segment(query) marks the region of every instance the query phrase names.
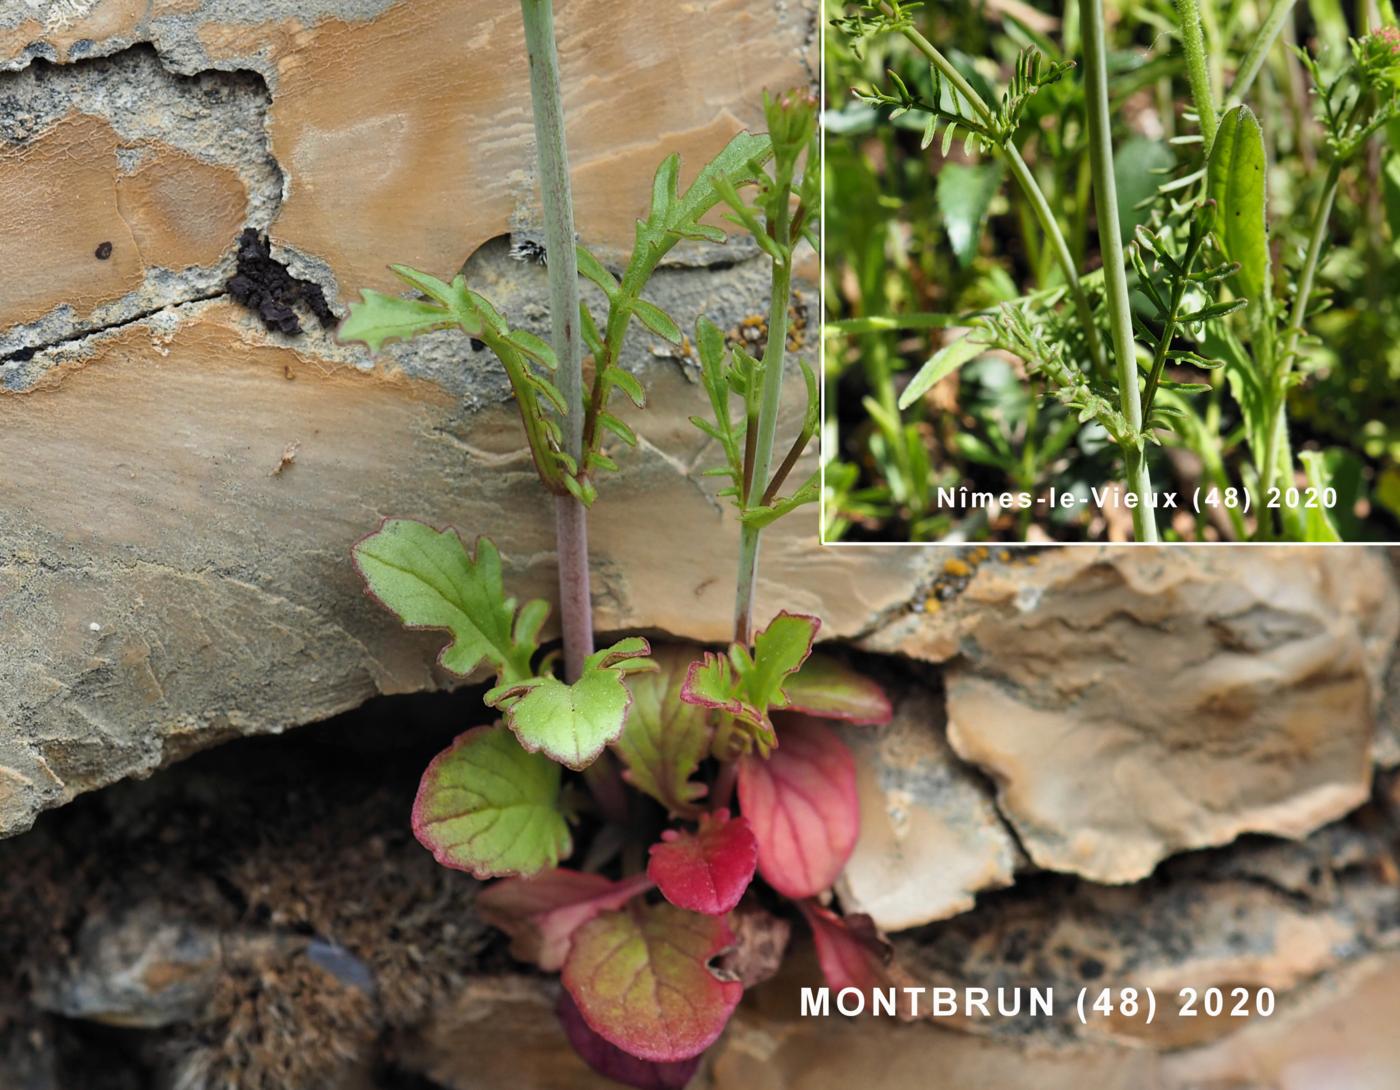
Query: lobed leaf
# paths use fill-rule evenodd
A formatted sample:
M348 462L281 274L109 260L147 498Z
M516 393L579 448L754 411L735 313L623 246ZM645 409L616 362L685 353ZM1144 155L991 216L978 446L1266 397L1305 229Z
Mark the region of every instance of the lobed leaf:
M750 823L758 841L758 871L776 891L794 899L814 896L830 887L842 871L854 847L860 824L854 761L848 749L829 727L806 716L787 716L779 726L780 746L766 759L751 755L741 758L738 769L738 791L741 811Z
M627 674L649 668L645 660L650 650L646 640L634 637L587 657L579 680L569 685L552 676L530 678L492 688L484 698L486 704L504 711L507 725L528 753L542 753L576 771L588 767L623 731L632 697L624 680Z
M363 289L361 302L350 303L348 317L341 323L337 336L341 342L363 342L374 352L379 352L387 341L398 339L406 341L426 332L458 326L457 318L441 306L430 301L393 296L370 289Z
M737 906L753 878L757 863L757 840L744 817L731 818L727 809L701 815L696 832L663 831L661 841L650 848L647 873L665 898L677 907L711 916L725 915Z
M386 519L379 529L353 546L352 559L370 594L411 628L443 629L454 637L437 660L445 669L462 677L471 674L484 659L494 667L499 678L509 683L529 677L540 628L549 611L544 601L529 602L517 613L515 600L505 596L499 554L489 538L478 538L475 557L469 556L455 529L438 530L417 520Z
M743 687L749 703L762 711L787 707L790 701L783 688L788 678L799 670L809 656L821 621L813 616L781 611L755 639L752 666L741 670Z
M603 911L615 910L651 887L653 881L643 874L616 883L602 875L556 867L527 878L507 878L490 885L477 896L474 906L483 920L511 936L511 955L551 973L560 970L566 958L572 938L577 929Z
M707 963L732 943L732 934L722 918L691 913L667 904L648 905L637 900L620 910L601 914L576 933L561 979L587 1025L611 1044L646 1061L673 1062L697 1056L718 1038L743 993L742 984L718 978Z
M561 768L546 757L526 753L507 729L500 725L469 730L432 761L422 778L413 809L412 822L415 836L446 867L468 871L478 878L533 874L554 866L573 849L568 824L559 807Z
M786 687L790 709L823 718L844 720L855 724L883 726L892 719L892 706L886 694L878 684L831 656L813 653L796 673L787 680Z
M683 701L680 694L695 650L682 644L657 648L652 657L658 668L655 672L637 676L630 681L633 703L622 733L612 746L624 763L624 779L665 806L673 814L692 814L696 801L705 795L707 787L691 780L708 750L712 732L704 709Z

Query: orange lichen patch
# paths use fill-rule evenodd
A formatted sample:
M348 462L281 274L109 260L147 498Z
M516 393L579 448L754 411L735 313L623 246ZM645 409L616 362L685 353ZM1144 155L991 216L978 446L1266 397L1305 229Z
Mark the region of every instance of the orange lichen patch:
M118 176L117 201L120 213L126 221L146 267L159 267L176 270L215 263L231 244L245 218L248 194L245 186L234 169L207 164L174 149L165 149L130 174Z
M527 71L517 9L479 3L480 15L464 12L461 0L424 0L394 6L369 23L323 22L305 31L259 29L278 64L274 102L268 117L274 152L290 175L290 192L274 231L280 239L327 259L343 285L387 288L396 283L383 266L389 258L444 274L457 269L483 242L534 216L533 157ZM591 5L572 0L560 5L559 20L571 156L579 188L576 201L579 232L589 244L614 253L631 249L634 219L646 209L652 172L665 154L681 151L689 177L738 130L761 125L761 90L805 81L799 28L783 23L775 7L724 0L678 5ZM220 42L204 37L208 48L238 49L226 30Z
M121 175L117 161L118 135L103 119L72 113L29 143L0 157L0 194L4 194L4 214L0 216L0 253L5 254L6 282L0 297L0 326L36 320L64 303L81 316L140 287L147 267L177 268L214 262L235 236L244 216L247 192L232 171L207 165L164 145L146 144L153 158L133 175Z

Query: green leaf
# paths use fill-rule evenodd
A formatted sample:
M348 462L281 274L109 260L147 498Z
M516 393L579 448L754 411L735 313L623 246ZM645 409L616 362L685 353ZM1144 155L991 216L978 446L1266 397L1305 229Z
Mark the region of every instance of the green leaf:
M631 638L587 657L580 679L569 685L553 677L538 677L496 687L487 693L483 702L504 712L507 725L528 753L542 753L576 771L586 768L622 733L632 699L624 680L629 673L653 668L647 660L649 645L645 639Z
M1313 491L1320 505L1306 507L1303 511L1305 534L1304 540L1308 542L1341 542L1343 538L1336 527L1332 513L1320 504L1322 495L1332 484L1332 477L1325 454L1319 451L1303 451L1298 456L1304 468L1309 489Z
M812 653L795 675L788 678L785 687L791 709L823 718L842 720L861 725L884 725L890 722L893 713L889 698L878 684L828 654Z
M1000 186L1002 169L998 163L975 165L945 162L938 171L935 198L951 246L961 266L967 268L977 253L984 222Z
M576 247L579 272L589 280L601 288L610 301L616 299L620 293L620 286L618 281L586 247L580 245Z
M375 532L354 545L351 556L370 594L411 628L443 629L454 637L438 658L442 667L459 676L470 675L484 659L494 667L501 681L509 683L530 677L537 634L549 607L541 601L530 602L517 615L515 600L505 596L499 554L489 539L478 538L475 557L469 557L455 529L437 530L417 520L389 519Z
M672 645L656 649L652 657L658 669L630 680L633 703L623 731L612 747L624 763L623 779L661 803L674 815L693 815L696 811L695 802L706 794L706 787L691 780L708 750L712 732L704 708L682 701L680 692L691 663L700 651L684 645Z
M741 667L741 678L749 703L762 710L786 708L790 702L782 687L789 676L797 672L810 654L820 622L816 617L783 611L755 639L752 667Z
M684 336L678 325L661 309L639 297L632 302L632 313L648 329L672 343L678 345L683 342Z
M524 330L517 329L510 333L508 339L523 354L535 360L551 372L557 370L558 364L557 358L552 346L539 337Z
M1175 158L1168 146L1160 141L1144 137L1133 137L1124 141L1116 148L1113 158L1113 171L1115 180L1122 241L1126 245L1139 225L1147 222L1151 209L1144 204L1154 197L1160 184L1165 180L1161 175L1175 165Z
M1262 131L1256 118L1247 106L1241 105L1230 111L1221 120L1208 165L1207 193L1216 203L1215 230L1219 244L1227 259L1241 264L1238 275L1241 294L1250 301L1251 314L1261 316L1267 312L1271 297L1270 270L1266 218L1266 158Z
M370 289L364 289L361 302L350 303L350 314L341 324L337 336L342 343L363 342L374 352L379 352L385 342L396 339L407 340L426 332L454 327L459 323L453 314L434 302L392 296Z
M561 769L545 757L526 753L507 729L499 725L468 730L430 764L417 791L412 820L415 836L445 866L470 872L478 878L533 874L554 866L572 851L570 831L559 806Z
M671 1062L697 1056L718 1038L744 991L740 982L721 979L708 967L711 960L733 944L733 936L723 918L692 913L664 903L652 905L637 900L620 910L601 914L577 931L562 972L562 981L590 1028L615 1046L646 1061Z
M967 363L987 353L987 345L967 334L940 349L926 361L914 378L899 397L898 406L902 411L913 404L935 385Z
M797 508L817 502L820 498L820 473L816 472L803 485L789 496L776 498L770 505L745 508L740 517L741 524L758 529L764 529Z

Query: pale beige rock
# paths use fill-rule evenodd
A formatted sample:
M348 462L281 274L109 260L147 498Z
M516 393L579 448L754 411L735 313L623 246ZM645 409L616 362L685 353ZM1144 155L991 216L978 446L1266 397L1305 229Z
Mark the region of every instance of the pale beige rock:
M947 672L950 741L959 755L981 767L997 782L1000 807L1036 864L1108 882L1133 881L1175 852L1225 843L1246 831L1299 837L1361 804L1369 791L1375 723L1386 659L1397 630L1397 596L1386 566L1377 554L1293 549L1273 553L1061 550L1030 569L984 569L962 595L961 656Z
M868 913L879 927L889 932L944 919L971 908L977 892L1011 885L1017 853L984 784L961 764L946 744L942 702L926 692L913 688L897 700L893 722L879 729L849 728L841 735L857 758L861 824L858 842L837 887L845 911Z

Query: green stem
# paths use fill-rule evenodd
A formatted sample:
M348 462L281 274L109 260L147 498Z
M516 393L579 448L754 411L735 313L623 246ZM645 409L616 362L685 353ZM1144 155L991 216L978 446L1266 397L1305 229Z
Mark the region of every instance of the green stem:
M1093 312L1080 281L1078 270L1057 220L1036 180L1014 145L1009 142L1000 150L1012 174L1032 208L1060 265L1077 312L1095 368L1101 370L1104 358L1103 348L1093 321ZM916 29L909 27L901 31L904 37L937 68L941 75L948 80L984 123L992 119L992 111L978 93L952 63ZM886 3L880 6L889 14L894 14Z
M1203 35L1201 14L1198 0L1175 0L1186 61L1187 75L1206 151L1212 147L1217 129L1217 119L1214 96Z
M1114 177L1106 59L1103 0L1081 0L1079 5L1085 62L1085 85L1090 157L1107 302L1120 390L1121 410L1129 432L1123 448L1128 489L1137 496L1137 506L1132 509L1135 537L1140 541L1158 541L1150 477L1143 449L1142 418L1129 296Z
M1298 279L1294 303L1283 349L1278 359L1269 393L1269 420L1260 472L1260 488L1265 489L1276 483L1281 468L1278 456L1282 437L1289 376L1291 372L1327 234L1331 212L1338 189L1341 167L1341 159L1334 159L1325 178L1323 190L1314 213L1305 260Z
M1296 0L1274 0L1261 27L1255 36L1248 51L1238 67L1226 106L1227 110L1243 102L1259 73L1270 50L1282 31ZM1209 144L1205 150L1209 153Z
M792 271L791 259L774 260L767 343L763 360L762 389L752 467L744 501L745 506L757 506L766 487L772 464L782 389ZM745 525L741 529L740 551L735 604L735 641L747 647L751 644L761 529ZM782 247L787 234L787 223L781 222L774 233ZM779 186L791 183L778 178ZM785 212L778 217L784 221L787 217Z

